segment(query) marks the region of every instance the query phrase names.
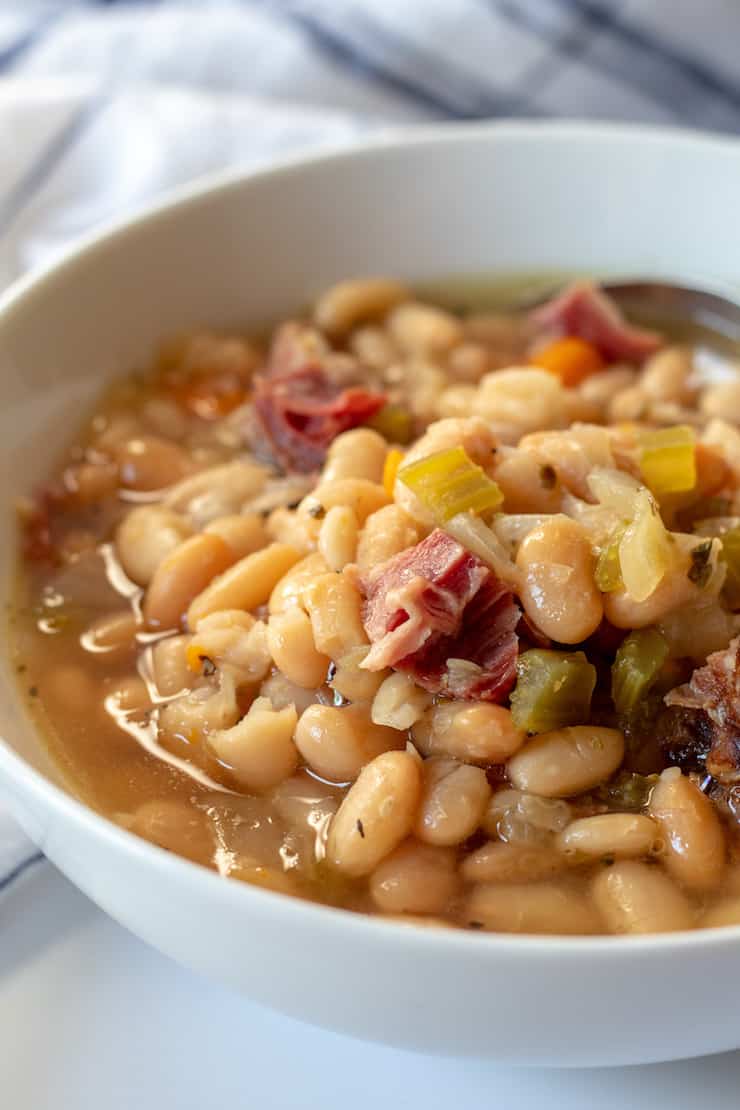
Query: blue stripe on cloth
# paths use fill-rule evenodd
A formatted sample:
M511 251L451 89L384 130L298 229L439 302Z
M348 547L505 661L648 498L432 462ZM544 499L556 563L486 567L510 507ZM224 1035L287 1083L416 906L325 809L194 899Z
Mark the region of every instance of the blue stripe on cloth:
M563 28L553 29L548 34L543 34L544 29L540 24L534 25L523 9L522 0L482 0L485 6L495 9L496 14L512 25L533 33L550 45L552 49L546 53L522 73L516 83L524 96L524 89L535 90L541 95L546 85L563 70L563 55L571 61L579 60L589 46L597 28L593 21L576 18Z
M61 16L61 11L48 12L29 27L25 28L17 38L11 44L0 51L0 72L10 67L42 39L47 31Z
M374 81L388 90L438 114L459 119L465 118L465 114L455 110L445 98L436 95L379 64L340 36L334 28L330 28L309 14L286 8L283 4L262 0L252 0L260 7L289 21L300 30L311 44L332 61L357 74Z
M675 48L646 31L642 31L617 13L591 0L549 0L549 2L578 14L614 40L619 41L629 48L645 51L691 82L696 88L722 99L735 110L740 109L740 84L735 84L721 77L698 60ZM636 76L631 67L634 62L634 55L625 53L625 65L619 75L625 82L637 84ZM667 87L662 100L675 105L673 90ZM647 94L648 88L640 86L641 90Z
M46 859L42 852L36 852L31 856L22 861L17 865L8 873L0 879L0 894L4 891L16 880L33 866Z
M522 98L484 84L452 63L442 54L433 53L371 18L367 12L352 11L350 22L343 26L342 33L322 19L307 11L302 3L296 4L290 0L274 3L264 0L254 0L259 6L267 9L273 14L279 13L304 30L314 44L331 52L335 60L353 70L371 75L390 88L436 112L454 119L486 118L503 114L542 115L541 111ZM380 63L372 48L394 57L395 63L392 67L387 59Z
M47 145L29 169L0 205L0 235L4 234L10 225L31 200L38 189L42 187L60 161L70 151L92 121L109 102L109 94L102 90L82 105L74 117Z
M484 83L454 63L444 52L431 52L426 42L423 47L396 29L392 30L386 25L372 19L369 11L356 9L352 18L362 42L376 42L382 50L390 52L404 65L411 64L416 82L434 80L449 91L450 98L455 100L459 114L464 118L486 118L505 115L541 115L541 111L530 103L528 97Z

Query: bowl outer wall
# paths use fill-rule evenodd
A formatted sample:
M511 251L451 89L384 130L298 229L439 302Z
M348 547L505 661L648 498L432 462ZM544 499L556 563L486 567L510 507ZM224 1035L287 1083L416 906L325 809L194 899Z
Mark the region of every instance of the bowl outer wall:
M159 337L198 325L247 328L298 308L329 282L350 274L383 272L418 281L482 273L563 269L674 277L736 292L740 232L735 202L740 184L740 143L656 130L565 125L504 124L425 130L398 143L384 142L182 192L177 199L88 243L46 272L21 283L0 301L0 365L5 397L0 419L3 449L0 489L4 505L44 476L79 422L81 408L108 379L146 361ZM324 909L223 880L129 836L71 799L48 781L58 777L33 734L6 664L0 679L0 781L27 830L61 869L113 916L166 953L298 1018L365 1037L434 1052L471 1054L518 1062L574 1065L645 1062L727 1049L740 1044L740 1022L732 980L740 969L740 929L626 940L493 937L399 926ZM13 550L11 513L3 513L0 576L8 581Z

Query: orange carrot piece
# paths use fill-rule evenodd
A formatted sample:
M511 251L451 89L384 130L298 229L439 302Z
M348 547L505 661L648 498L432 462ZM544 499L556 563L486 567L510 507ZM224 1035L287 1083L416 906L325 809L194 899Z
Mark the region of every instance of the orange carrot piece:
M389 497L393 497L393 491L397 473L401 463L404 458L404 452L396 448L391 448L388 452L385 461L383 475L383 483L385 490Z
M546 345L530 357L530 364L543 369L558 376L565 387L574 387L591 375L605 369L605 361L596 347L587 341L577 336L565 336Z

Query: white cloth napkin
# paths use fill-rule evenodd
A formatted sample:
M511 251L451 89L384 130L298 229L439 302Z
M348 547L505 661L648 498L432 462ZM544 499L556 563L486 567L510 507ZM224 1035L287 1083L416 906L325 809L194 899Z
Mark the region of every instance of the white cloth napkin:
M554 115L684 124L740 131L739 4L736 0L437 0L199 0L147 4L61 0L0 0L0 289L24 271L51 257L89 228L137 209L174 185L227 166L252 166L289 150L350 142L368 129L443 119ZM0 813L0 892L36 853L7 815Z

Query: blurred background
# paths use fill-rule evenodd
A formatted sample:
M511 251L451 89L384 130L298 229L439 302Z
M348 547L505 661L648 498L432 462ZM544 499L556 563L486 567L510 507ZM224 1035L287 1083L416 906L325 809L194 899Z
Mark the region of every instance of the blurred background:
M740 127L740 0L230 0L87 0L0 0L0 287L27 268L45 260L91 226L133 210L171 186L223 167L253 165L297 149L350 142L371 131L423 122L554 116L681 125L735 133Z

